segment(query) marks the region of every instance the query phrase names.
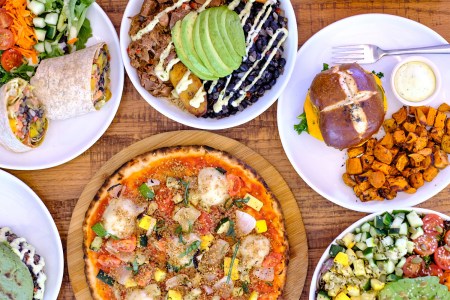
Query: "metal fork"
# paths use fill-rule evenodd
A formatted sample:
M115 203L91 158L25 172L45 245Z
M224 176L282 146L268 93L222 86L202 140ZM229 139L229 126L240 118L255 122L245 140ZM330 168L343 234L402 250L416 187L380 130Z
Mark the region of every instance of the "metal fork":
M359 45L352 45L336 46L332 48L332 62L338 64L355 62L361 64L369 64L377 61L384 56L391 55L418 54L450 54L450 44L438 45L436 46L404 49L384 50L375 45L367 44L361 44Z

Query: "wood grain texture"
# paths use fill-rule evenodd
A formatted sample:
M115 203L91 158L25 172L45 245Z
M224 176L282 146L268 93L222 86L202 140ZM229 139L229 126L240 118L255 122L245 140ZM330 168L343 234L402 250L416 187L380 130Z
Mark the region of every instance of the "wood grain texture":
M106 161L125 147L145 138L158 133L190 128L168 119L149 106L140 96L126 76L123 98L115 119L102 138L92 147L76 159L61 166L41 171L8 171L26 182L41 198L47 206L55 221L61 236L65 252L71 214L82 191L92 177ZM290 164L282 148L277 129L276 112L276 103L264 113L254 120L238 127L216 132L237 140L263 156L281 173L291 189L300 207L307 234L309 249L308 274L301 300L308 299L310 280L315 267L322 253L331 241L345 228L366 214L351 211L340 207L328 201L313 191L297 174ZM299 46L303 45L312 35L324 27L336 21L349 16L365 13L386 13L406 17L419 22L433 29L446 39L450 41L450 1L424 0L345 0L339 1L291 0L295 9L299 33ZM128 0L96 0L111 19L118 32L122 16ZM447 188L420 206L450 214L450 187ZM70 285L66 268L59 299L75 299Z
M102 166L85 187L73 212L68 234L67 249L67 264L73 291L77 299L91 299L84 272L84 266L82 246L83 241L82 228L85 214L94 196L107 178L126 162L139 155L158 148L183 145L206 145L227 152L243 161L256 170L263 178L279 201L284 215L290 247L290 259L288 268L285 295L285 299L298 299L301 294L306 277L308 260L308 250L305 230L297 203L292 193L280 174L267 160L249 148L238 142L220 135L198 130L185 130L158 134L140 141L123 150L114 156Z

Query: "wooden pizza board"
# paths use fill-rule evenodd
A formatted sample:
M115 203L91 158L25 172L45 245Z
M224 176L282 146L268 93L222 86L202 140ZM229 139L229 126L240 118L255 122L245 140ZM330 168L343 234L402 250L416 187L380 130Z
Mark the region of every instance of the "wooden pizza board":
M299 299L303 290L308 268L308 251L306 234L300 211L293 194L279 172L267 161L261 156L246 146L232 139L208 132L196 130L188 130L184 131L168 132L149 137L126 148L111 158L94 176L86 186L81 195L73 212L68 234L67 251L68 270L73 291L77 299L92 299L86 280L84 269L85 265L82 247L83 236L82 227L86 211L99 188L110 175L126 162L139 155L157 148L181 145L206 145L229 153L242 160L257 171L264 179L279 201L284 215L290 247L290 259L288 268L286 288L283 299Z

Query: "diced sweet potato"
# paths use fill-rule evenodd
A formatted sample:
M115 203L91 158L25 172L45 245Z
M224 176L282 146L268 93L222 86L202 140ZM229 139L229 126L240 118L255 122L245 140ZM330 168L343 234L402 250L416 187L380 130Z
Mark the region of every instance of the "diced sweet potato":
M376 143L376 139L374 138L372 138L368 140L365 144L365 149L366 147L365 154L368 155L373 155L374 148Z
M346 166L347 173L351 175L361 174L363 170L362 167L361 163L360 158L356 157L355 158L351 158L347 159Z
M374 160L374 156L372 155L363 154L360 158L361 160L363 171L364 172L365 172L370 169Z
M441 149L448 154L450 153L450 135L448 134L447 134L443 136L441 142Z
M427 147L422 149L418 151L417 152L417 153L422 155L425 156L430 156L432 153L432 149Z
M386 175L389 175L391 167L390 166L390 165L380 162L376 160L375 159L372 165L372 169L375 171L380 171Z
M357 147L349 148L347 152L349 158L352 158L357 157L363 154L365 150L364 146L359 146Z
M442 112L438 111L435 119L434 126L436 128L440 129L444 129L445 126L446 114Z
M424 181L422 173L414 173L416 174L411 174L409 177L409 181L412 187L416 188L417 189L424 185Z
M409 185L407 181L404 177L400 176L396 176L398 177L391 177L387 179L389 183L390 188L397 191L403 191L409 188Z
M449 117L446 121L446 123L445 130L447 134L450 134L450 119Z
M438 107L438 111L443 112L449 112L450 110L450 105L447 104L447 103L443 103Z
M393 119L397 122L396 123L400 125L401 124L406 120L408 114L407 113L407 108L406 106L402 106L399 110L392 115Z
M409 157L411 166L416 167L420 166L420 163L426 158L423 155L415 153L411 153L413 154L409 154L408 157Z
M427 119L425 114L421 108L419 107L417 107L415 111L416 120L417 124L419 124L423 126L426 126L427 122Z
M397 128L397 124L395 120L393 119L388 119L383 122L383 127L386 133L387 132L392 132Z
M427 114L427 122L426 122L428 126L433 126L436 117L437 111L435 108L431 107L430 107Z
M375 146L374 153L375 158L382 162L386 164L390 164L392 161L393 157L391 152L385 147L380 144L378 144Z
M411 132L415 132L417 125L417 124L409 122L404 122L403 125L403 127L406 131Z
M381 188L384 184L386 180L386 176L380 171L374 171L376 172L372 172L369 177L369 181L372 186L376 188Z
M388 149L390 149L394 146L394 142L392 134L388 132L381 140L379 143Z
M373 188L371 188L362 192L360 196L359 197L360 200L364 202L376 200L381 201L385 199L379 195L377 189Z
M402 171L404 170L409 163L409 160L407 155L405 154L407 153L403 153L399 155L397 159L396 164L395 166L397 170Z
M419 151L423 149L427 146L428 142L428 138L426 137L417 137L419 138L415 141L413 151L415 152Z
M442 150L438 150L433 153L434 155L434 166L439 169L443 169L449 165L448 156L446 152Z
M397 145L399 145L405 142L406 140L405 132L402 130L395 130L393 134L394 142Z
M439 143L439 145L442 141L442 137L443 137L445 132L443 128L441 129L440 129L433 127L431 130L430 135L431 139L437 143Z
M350 187L354 187L357 184L348 173L344 173L342 177L343 180L346 185Z
M439 171L436 167L432 166L431 166L423 172L423 179L428 182L431 182L437 175Z

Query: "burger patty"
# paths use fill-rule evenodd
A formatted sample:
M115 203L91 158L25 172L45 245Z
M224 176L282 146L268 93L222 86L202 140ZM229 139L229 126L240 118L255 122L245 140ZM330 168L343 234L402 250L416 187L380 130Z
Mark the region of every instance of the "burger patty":
M44 296L45 282L47 278L44 272L45 261L40 255L36 254L34 247L27 242L25 238L19 237L11 231L11 229L7 227L0 227L0 242L7 242L13 250L19 257L29 270L33 279L34 289L33 299L43 299Z

